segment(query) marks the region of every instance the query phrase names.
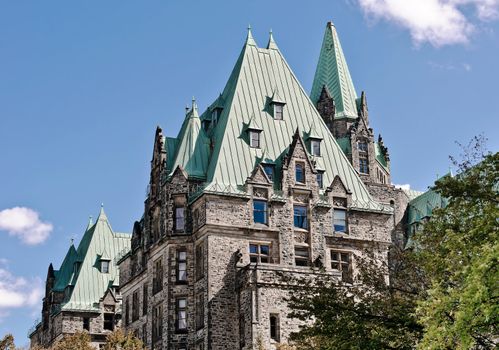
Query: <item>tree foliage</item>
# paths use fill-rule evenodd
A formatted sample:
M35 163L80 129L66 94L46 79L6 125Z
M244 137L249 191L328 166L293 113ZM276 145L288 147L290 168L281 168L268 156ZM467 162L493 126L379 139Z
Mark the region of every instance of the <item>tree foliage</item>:
M298 349L411 349L420 336L422 329L414 316L416 301L421 289L421 281L410 252L394 249L391 254L396 256L396 263L387 266L381 259L367 252L362 256L356 256L358 271L352 284L343 283L325 275L310 281L303 280L298 283L300 287L293 292L289 302L293 311L290 315L304 321L315 319L314 323L303 326L299 332L292 335L292 339ZM389 278L392 283L388 283Z
M142 341L133 335L133 333L129 332L126 333L119 329L108 335L106 339L106 343L103 349L106 350L141 350L145 349Z
M425 225L422 233L416 238L420 245L419 260L425 271L429 282L428 294L419 304L417 314L424 329L424 335L419 348L426 349L490 349L498 347L499 335L498 329L499 319L499 280L498 269L499 247L499 198L498 194L499 182L499 153L484 155L483 161L475 165L471 160L460 163L460 173L454 177L449 176L437 181L434 189L449 200L448 206L442 209L435 210L430 221ZM480 155L477 138L477 145L467 154Z
M16 348L14 342L14 338L11 333L4 336L5 337L1 340L0 341L0 350L15 350Z

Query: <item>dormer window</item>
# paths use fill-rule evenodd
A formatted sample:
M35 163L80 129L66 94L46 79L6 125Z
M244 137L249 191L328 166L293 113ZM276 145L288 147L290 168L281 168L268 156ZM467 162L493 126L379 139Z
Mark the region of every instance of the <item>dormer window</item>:
M100 265L101 269L101 273L109 273L110 261L108 260L101 260Z
M263 168L267 176L271 182L273 182L274 176L274 165L272 164L263 164Z
M203 128L205 131L209 131L207 130L209 129L211 124L211 120L203 120L202 123Z
M257 130L251 130L249 131L250 143L250 147L255 148L260 148L260 137L261 131Z
M274 101L273 105L274 109L274 119L277 120L283 120L284 104L280 103L275 103Z
M321 140L319 139L311 139L310 143L311 147L311 152L313 156L321 156Z
M223 109L219 107L217 107L213 109L211 113L211 121L213 125L213 127L217 125L219 119Z
M297 163L295 166L295 181L299 183L305 183L305 176L304 169L304 165L300 163Z
M324 188L323 187L323 176L324 172L322 171L318 171L317 174L317 182L320 189Z

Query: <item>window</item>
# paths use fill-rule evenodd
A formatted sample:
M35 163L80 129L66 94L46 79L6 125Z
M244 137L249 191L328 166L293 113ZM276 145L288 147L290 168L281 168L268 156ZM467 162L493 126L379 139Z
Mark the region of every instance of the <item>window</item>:
M103 326L104 330L114 331L114 314L110 313L104 313L104 324Z
M267 176L272 183L274 179L274 165L270 164L265 164L264 163L263 168Z
M250 262L255 263L270 263L270 244L250 243L249 248Z
M321 171L318 171L317 176L317 182L320 189L324 188L323 187L323 174L325 174Z
M101 267L101 272L104 273L109 273L109 267L110 261L106 260L102 260L100 261Z
M368 159L363 157L359 156L359 172L362 174L369 174L369 170Z
M89 331L90 329L90 318L86 317L84 317L83 320L83 329Z
M268 216L267 201L261 200L253 200L253 213L254 223L258 223L267 225L268 223Z
M202 125L204 130L207 131L209 130L211 123L211 121L209 120L203 120Z
M250 137L250 147L255 148L260 148L260 131L251 130L249 133Z
M217 107L219 108L214 108L211 113L211 117L213 125L214 126L218 125L217 124L222 111L222 108Z
M185 208L182 206L178 206L176 207L175 208L175 231L178 232L183 232L185 228L185 219L184 221L185 213Z
M133 292L132 299L132 322L135 321L139 318L139 291L137 290Z
M308 266L309 264L309 251L308 247L304 246L295 246L295 265L298 266Z
M125 310L124 321L125 325L128 325L129 323L129 298L127 295L125 305Z
M367 142L363 141L362 141L358 143L358 146L359 152L363 152L367 153L368 151L368 147Z
M331 250L331 269L342 272L342 280L346 282L352 282L351 263L351 255L350 253Z
M199 279L203 277L204 277L204 263L203 259L204 253L204 247L202 243L197 246L196 247L196 278Z
M143 298L143 302L142 306L143 306L142 314L143 316L147 314L148 310L148 284L144 284L143 287L143 295L142 293Z
M162 338L162 319L163 321L162 312L162 305L160 304L153 308L152 323L152 338L153 342L154 342Z
M157 262L156 260L155 269L155 274L153 280L153 294L155 294L163 289L163 271L162 260L160 259L159 258Z
M347 231L346 210L344 209L339 209L335 208L334 210L333 208L334 222L334 231L337 232L346 233Z
M294 205L294 227L297 228L307 229L308 227L307 212L307 208L306 206L298 205Z
M187 278L187 252L185 251L178 251L177 254L177 282L186 282Z
M316 139L312 139L311 142L311 152L313 156L321 156L321 151L320 144L321 140Z
M283 120L283 113L284 105L279 103L274 103L274 119L279 120Z
M301 183L305 183L304 165L300 163L297 163L295 166L295 181Z
M176 327L177 331L186 331L187 329L187 299L185 298L180 298L178 299L177 300L177 312Z
M145 344L147 344L147 323L143 323L142 328L142 342Z
M269 321L270 319L270 335L271 339L277 342L281 341L280 340L280 330L279 319L279 315L275 314L270 314Z
M204 327L204 293L199 293L196 298L196 329L198 330Z

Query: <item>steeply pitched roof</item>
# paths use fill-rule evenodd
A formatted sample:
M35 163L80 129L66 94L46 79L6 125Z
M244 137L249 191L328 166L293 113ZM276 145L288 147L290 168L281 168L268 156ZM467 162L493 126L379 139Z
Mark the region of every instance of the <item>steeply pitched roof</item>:
M60 291L64 291L67 286L73 286L69 295L62 304L62 310L98 311L98 304L108 287L119 284L119 277L118 268L115 263L114 259L120 252L130 249L130 234L116 233L115 234L102 207L101 211L97 220L85 233L77 249L71 246L62 264L57 276L54 290ZM109 273L101 273L100 266L100 259L103 254L108 256L104 258L111 259L109 269ZM79 261L79 268L76 274L74 274L74 263Z
M175 155L175 159L171 168L168 168L173 172L180 165L187 173L190 176L198 178L205 178L208 165L209 151L209 140L201 129L201 121L198 114L198 108L196 103L193 99L192 107L187 114L177 138L177 142Z
M409 202L408 211L408 225L419 222L424 218L431 217L433 210L437 208L443 208L448 204L448 200L440 195L439 193L431 189L430 189Z
M346 118L356 119L358 117L357 104L357 96L335 26L330 22L328 22L324 36L321 50L311 92L311 100L315 103L318 101L323 87L326 86L334 100L336 108L335 119Z
M265 158L278 164L291 142L295 130L299 129L301 133L309 131L313 125L317 136L323 139L321 147L323 151L324 183L329 184L338 174L352 193L353 207L367 209L384 210L383 206L373 200L368 191L345 156L306 93L276 46L271 49L258 48L252 38L246 41L222 94L225 106L212 135L214 145L207 173L208 191L211 186L218 188L223 187L234 189L241 188L247 178L252 172L265 149ZM244 136L244 126L252 119L263 129L261 135L261 148L251 148ZM266 103L273 95L276 87L285 104L283 120L277 120L265 109Z

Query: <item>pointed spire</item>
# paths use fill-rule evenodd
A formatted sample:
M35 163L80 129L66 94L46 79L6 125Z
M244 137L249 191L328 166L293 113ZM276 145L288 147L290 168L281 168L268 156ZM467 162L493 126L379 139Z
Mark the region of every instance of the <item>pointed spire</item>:
M328 22L324 36L321 50L311 93L311 100L315 103L319 100L322 89L325 84L335 101L336 108L335 119L346 118L357 119L358 115L356 102L357 96L355 90L346 61L335 26L330 22Z
M248 25L247 31L248 30L246 42L245 44L251 46L257 46L257 45L252 35L251 29L251 25Z
M267 45L267 49L273 49L278 50L278 49L277 45L274 40L273 35L272 29L270 29L269 36L269 40Z
M104 210L104 205L102 202L100 212L98 217L97 220L98 221L102 220L106 221L108 220Z
M189 116L191 118L199 118L198 111L198 107L195 99L193 95L191 109L191 112Z
M86 231L87 231L92 227L93 223L93 218L90 214L89 219L85 232Z

